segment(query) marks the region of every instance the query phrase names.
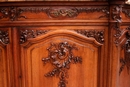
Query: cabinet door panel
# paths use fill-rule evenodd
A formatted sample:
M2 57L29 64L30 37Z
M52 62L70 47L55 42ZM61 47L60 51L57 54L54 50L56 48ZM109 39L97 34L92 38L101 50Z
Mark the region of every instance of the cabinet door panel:
M10 47L11 49L10 42L10 38L11 40L10 36L11 32L9 31L12 31L7 28L0 28L0 87L12 87L13 85L13 80L12 75L13 77L13 71L11 70L13 70L12 66L13 68L12 63L12 59L11 61L12 56L11 53L8 53L11 51Z
M121 29L122 33L122 34L118 40L119 40L119 44L117 52L118 58L117 58L119 62L119 67L117 69L119 74L118 75L119 77L117 81L118 81L119 87L129 87L130 86L129 81L130 83L130 74L129 76L130 70L130 33L129 26L122 26L122 31Z
M42 35L36 38L30 39L25 43L21 44L21 56L22 68L23 78L22 83L22 87L41 87L39 86L46 87L63 87L61 86L70 87L87 87L85 86L92 87L97 87L99 86L100 66L100 62L102 61L101 54L101 49L102 45L93 38L89 38L79 34L74 31L66 30L56 30L48 32L48 34Z

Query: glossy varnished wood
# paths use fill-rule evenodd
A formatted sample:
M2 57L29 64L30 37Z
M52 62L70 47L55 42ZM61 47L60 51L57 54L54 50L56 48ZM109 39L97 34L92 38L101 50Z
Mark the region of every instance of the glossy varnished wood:
M129 23L130 25L129 14L129 10L130 6L124 4L124 1L118 0L114 0L112 1L104 1L97 2L87 1L79 2L75 1L71 2L66 1L62 2L58 1L46 2L39 2L41 1L33 2L28 2L23 1L19 2L0 2L0 42L1 40L0 49L0 76L3 78L0 78L0 86L5 87L58 87L62 87L62 85L66 87L129 87L129 69L130 65L129 56L129 40L130 36L129 34L130 30ZM1 35L2 33L6 35ZM7 33L3 32L9 32Z

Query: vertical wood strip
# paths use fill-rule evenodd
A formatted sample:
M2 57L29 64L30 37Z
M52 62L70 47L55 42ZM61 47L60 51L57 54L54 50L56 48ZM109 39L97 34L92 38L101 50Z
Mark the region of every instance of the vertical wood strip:
M20 54L19 47L19 43L18 30L16 28L12 28L12 46L13 50L12 48L12 53L14 61L14 72L15 76L14 74L15 83L15 87L20 87L21 71L20 73L20 59L19 52Z

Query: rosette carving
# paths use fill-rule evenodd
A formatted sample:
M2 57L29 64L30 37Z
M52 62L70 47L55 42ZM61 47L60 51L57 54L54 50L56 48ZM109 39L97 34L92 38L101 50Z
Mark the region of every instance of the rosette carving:
M54 66L53 70L52 70L45 74L45 77L52 77L57 76L59 79L58 87L67 87L67 82L68 84L67 80L68 76L68 72L66 72L70 69L70 65L74 63L74 64L81 63L82 63L82 58L78 56L74 56L73 52L71 51L76 50L78 50L75 45L75 44L72 45L67 42L62 42L58 44L52 43L51 44L49 48L47 48L48 52L48 56L47 58L43 58L42 61L45 63L43 64L49 63L53 65L51 66Z

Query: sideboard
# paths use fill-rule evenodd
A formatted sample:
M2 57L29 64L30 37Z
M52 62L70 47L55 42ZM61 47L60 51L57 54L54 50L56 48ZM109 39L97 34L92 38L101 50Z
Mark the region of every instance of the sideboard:
M74 1L59 1L43 2L39 1L33 2L32 1L28 2L20 1L22 2L1 2L0 5L0 87L130 87L130 6L126 5L124 1L114 0L112 1L80 1L82 2Z

